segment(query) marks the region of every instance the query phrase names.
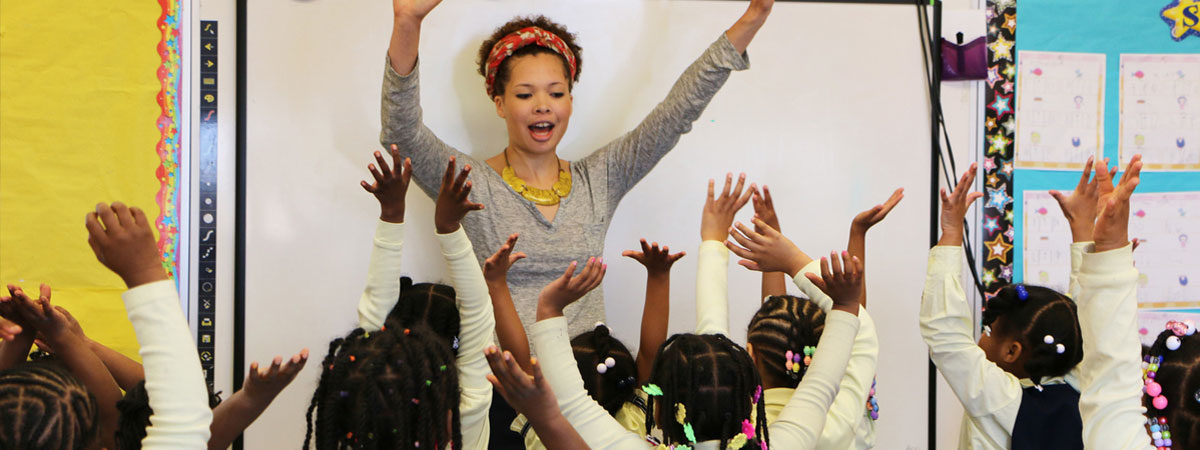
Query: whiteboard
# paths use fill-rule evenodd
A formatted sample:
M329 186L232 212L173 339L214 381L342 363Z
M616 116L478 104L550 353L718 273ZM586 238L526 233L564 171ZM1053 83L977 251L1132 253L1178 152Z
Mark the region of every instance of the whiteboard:
M917 324L928 243L929 145L928 105L913 6L798 3L779 3L749 49L751 70L734 73L692 130L626 198L612 220L604 256L611 262L604 286L609 324L623 341L635 348L645 279L643 267L619 255L645 237L691 253L675 265L672 279L671 332L694 329L695 251L706 182L729 171L746 172L751 180L772 186L785 234L814 257L845 246L850 217L886 198L895 187L906 187L907 199L869 236L867 276L871 310L881 339L878 386L883 418L876 424L881 448L926 447L927 355ZM378 145L380 88L391 24L388 2L248 1L247 52L247 100L246 363L310 347L312 363L245 434L248 449L302 441L303 419L329 340L353 329L379 207L358 184ZM574 95L572 124L559 148L561 157L574 160L634 127L665 95L675 78L745 10L745 2L600 0L454 1L443 3L425 20L421 42L422 105L426 124L445 141L481 160L495 154L506 142L504 124L485 95L473 61L479 44L497 25L517 14L544 13L577 33L586 62ZM431 201L415 187L409 196L404 272L423 282L447 279L433 235ZM759 275L730 264L731 338L744 343L745 327L759 301ZM957 429L956 417L938 430ZM738 219L749 220L749 206Z

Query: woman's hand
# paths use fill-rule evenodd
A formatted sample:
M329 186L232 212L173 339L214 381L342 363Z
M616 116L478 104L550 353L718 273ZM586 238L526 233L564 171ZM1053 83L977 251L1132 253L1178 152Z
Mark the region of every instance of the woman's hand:
M437 5L441 3L441 0L392 0L394 17L398 20L402 19L420 21L432 11Z
M740 173L737 184L731 191L732 173L726 175L725 184L720 196L714 198L714 180L709 180L706 202L702 213L701 234L702 241L725 241L728 236L730 227L736 214L749 200L756 190L755 184L751 184L750 189L743 191L745 175Z
M377 164L369 164L368 168L374 179L374 183L360 180L360 185L368 192L374 195L380 205L380 220L391 223L403 223L405 211L405 200L408 187L410 182L412 166L409 158L405 158L401 161L397 147L394 143L389 150L393 163L390 167L380 152L376 151L374 155Z
M940 191L942 206L940 221L942 233L937 245L952 246L961 246L963 242L963 223L966 213L975 201L984 195L979 192L971 192L976 174L977 165L973 163L962 176L952 193L948 195L943 187Z
M435 203L435 227L438 234L446 234L457 231L463 218L469 212L484 209L484 205L470 202L469 195L473 184L466 180L471 170L470 165L466 165L455 177L456 159L451 157L444 175L439 193Z
M570 263L563 275L548 284L540 293L537 314L537 320L541 320L561 316L564 308L600 285L607 268L602 258L590 258L578 275L573 275L578 264L574 261Z
M754 37L757 32L765 22L771 11L775 2L774 0L751 0L746 11L730 29L726 33L726 37L739 53L745 52L747 47Z

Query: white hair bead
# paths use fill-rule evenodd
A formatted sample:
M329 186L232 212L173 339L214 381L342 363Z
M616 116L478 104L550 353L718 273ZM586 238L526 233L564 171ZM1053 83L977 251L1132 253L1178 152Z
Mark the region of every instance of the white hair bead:
M1065 346L1060 343L1056 345L1056 353L1061 354L1065 353Z
M1172 351L1179 349L1181 345L1181 341L1178 336L1174 336L1172 335L1167 338L1165 342L1166 347Z
M1054 344L1055 340L1053 336L1048 334L1044 336L1043 340L1045 344Z
M604 361L604 365L610 368L614 367L616 363L614 358L610 356L611 357L607 357Z
M605 364L601 363L602 364L597 364L596 368L597 372L601 374L605 374L607 372L608 368Z

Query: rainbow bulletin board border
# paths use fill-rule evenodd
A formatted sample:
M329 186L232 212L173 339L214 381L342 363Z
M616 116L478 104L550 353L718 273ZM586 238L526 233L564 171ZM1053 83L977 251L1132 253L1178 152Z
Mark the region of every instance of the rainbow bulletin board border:
M178 0L158 0L162 10L157 23L161 36L157 49L162 62L157 71L160 89L156 99L161 111L156 123L161 136L155 148L161 162L155 173L160 185L155 198L161 212L155 223L159 236L157 244L164 267L172 278L178 280L179 262L178 242L179 238L179 201L181 108L179 94L181 89L180 26L180 4Z
M982 267L980 279L989 298L1004 286L1012 282L1014 276L1013 181L1013 155L1016 125L1014 116L1015 78L1016 4L1015 0L990 0L985 13L987 19L988 65L985 93L985 136L983 165L985 190L982 227L984 242L981 255Z
M1164 24L1163 12L1166 5L1178 3L1170 0L1153 0L1134 2L1092 2L1081 0L1023 0L1019 18L1022 34L1019 47L1024 50L1101 53L1106 54L1106 68L1104 118L1104 156L1118 162L1120 106L1120 55L1124 53L1200 53L1200 36L1191 36L1175 40L1170 23ZM1072 190L1079 178L1079 172L1027 169L1016 169L1014 189L1007 200L1015 205L1013 216L1022 217L1024 192L1054 189ZM1196 172L1143 172L1137 193L1200 191L1200 175ZM1015 280L1022 281L1023 267L1022 247L1013 247ZM1020 219L1014 224L1010 221L1004 225L1015 228L1016 242L1023 242L1024 237Z

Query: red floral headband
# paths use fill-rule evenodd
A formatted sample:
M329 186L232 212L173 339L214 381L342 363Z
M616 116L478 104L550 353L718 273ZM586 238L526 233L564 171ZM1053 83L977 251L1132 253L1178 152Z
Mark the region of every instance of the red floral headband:
M575 79L577 65L575 56L566 43L558 36L539 27L534 26L518 30L499 40L493 47L488 57L486 67L486 83L488 96L494 95L494 84L497 70L503 61L517 50L528 45L537 45L554 51L565 58L570 71L570 78Z

